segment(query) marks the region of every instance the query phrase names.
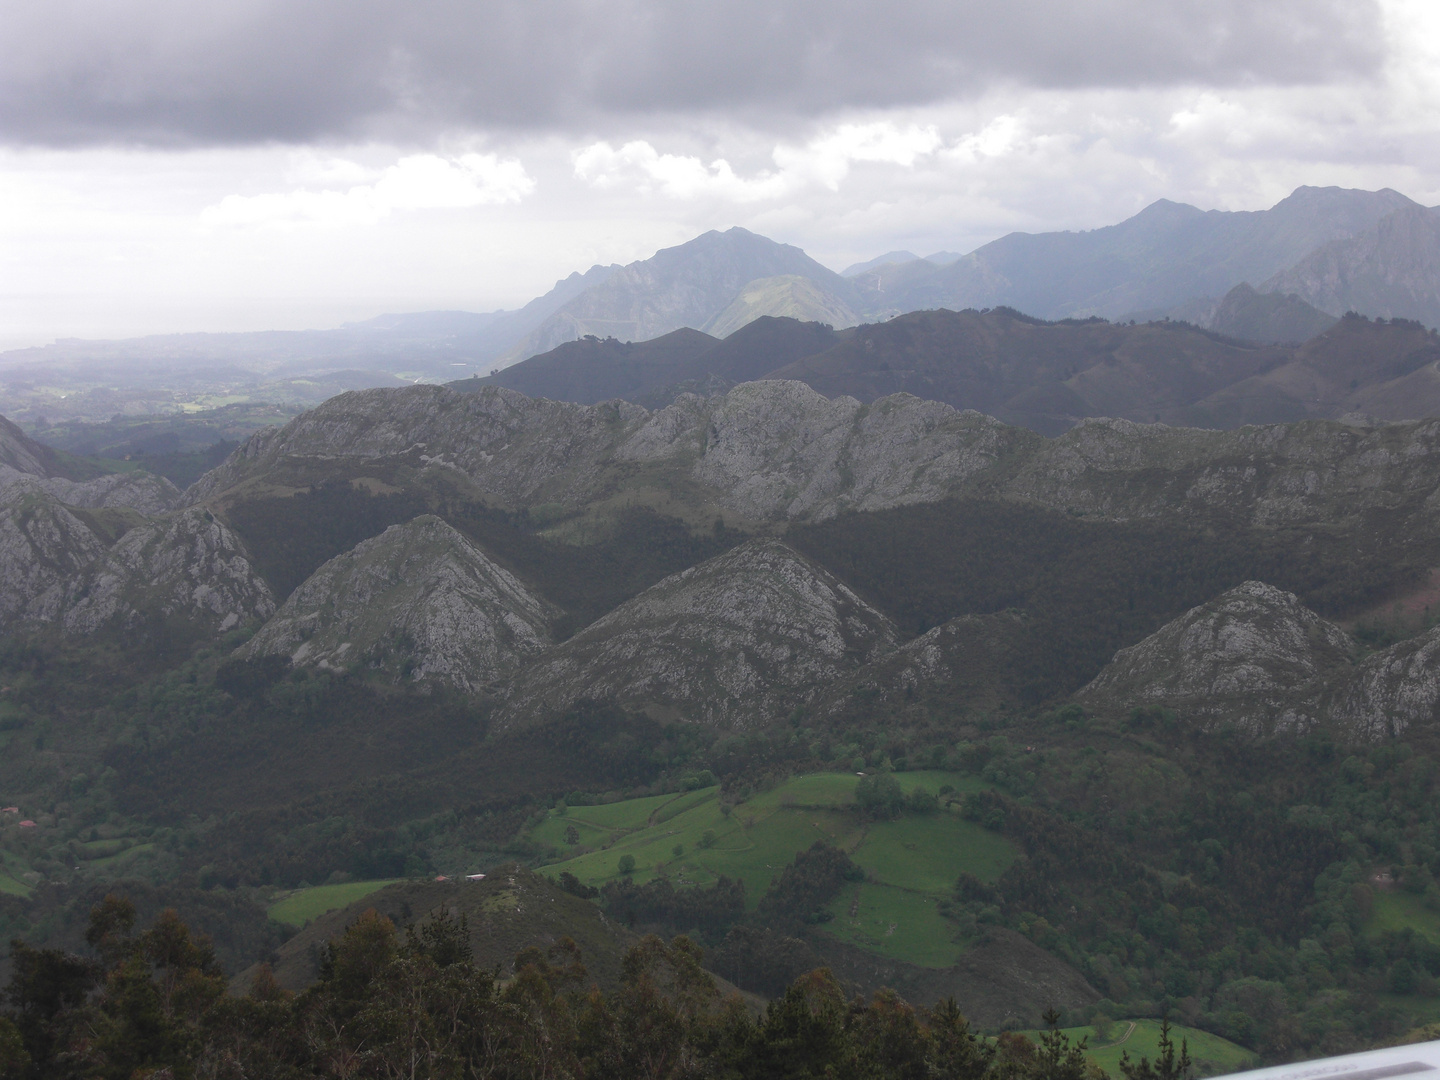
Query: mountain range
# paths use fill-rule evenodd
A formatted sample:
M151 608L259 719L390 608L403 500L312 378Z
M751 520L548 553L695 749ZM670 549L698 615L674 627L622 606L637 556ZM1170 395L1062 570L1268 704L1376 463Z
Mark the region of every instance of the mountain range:
M1267 344L1167 321L1130 325L1096 319L1043 322L1010 309L917 312L847 330L785 318L761 317L722 341L685 329L645 342L587 339L526 360L491 376L452 383L459 390L498 386L556 400L590 404L618 397L655 408L683 393L712 394L754 379L799 380L830 398L849 396L864 404L897 392L985 413L1050 436L1089 416L1218 428L1360 414L1393 421L1440 414L1440 344L1434 331L1409 320L1332 319L1302 304L1240 285L1219 303L1217 319L1233 325L1306 331L1304 344Z
M602 984L624 983L631 933L689 934L741 989L772 996L823 962L844 982L835 1000L897 986L917 1001L956 996L982 1023L1018 1029L1058 1003L1071 1026L1165 1012L1274 1061L1394 1037L1432 1013L1440 951L1429 936L1440 901L1440 627L1440 337L1420 319L1335 310L1351 294L1425 301L1433 214L1392 194L1303 189L1270 212L1224 216L1163 204L1103 233L1012 239L944 265L910 259L825 277L799 252L737 229L709 234L637 264L577 275L524 314L394 316L344 333L430 364L430 383L353 389L223 446L185 489L133 462L75 456L0 420L0 913L0 930L38 946L83 950L85 913L116 891L139 897L147 914L176 906L261 988L239 1008L269 1008L263 960L297 990L327 969L325 940L376 907L421 938L435 905L454 902L484 940L471 951L487 967L530 945L515 982L565 935L583 941ZM1036 315L1002 303L924 307L871 323L876 281L1007 284L1025 266L1031 303L1081 304ZM489 325L508 342L559 343L492 375L433 385ZM263 363L302 382L322 343L277 338ZM1083 304L1155 302L1155 318L1081 316ZM206 343L213 368L241 341Z
M686 328L724 337L761 316L787 317L841 327L921 310L1008 307L1045 320L1098 316L1121 322L1181 319L1245 340L1299 342L1347 311L1440 326L1440 231L1435 213L1396 192L1302 187L1267 211L1208 211L1162 199L1120 224L1084 232L1012 233L961 257L942 251L921 260L896 251L836 274L797 249L739 228L709 232L643 260L575 272L520 309L485 313L446 311L388 315L326 331L172 335L110 342L68 341L0 354L0 408L28 424L42 417L105 421L118 412L155 412L237 399L309 406L340 390L482 374L589 336L640 343ZM1262 303L1249 296L1242 312L1223 300L1241 284L1279 299Z
M1283 936L1296 911L1364 896L1347 878L1387 864L1385 821L1339 848L1340 807L1316 785L1377 779L1421 816L1433 805L1419 763L1440 730L1440 633L1428 619L1440 562L1440 420L1309 419L1220 430L1085 417L1054 437L907 392L830 396L797 379L761 379L649 407L619 398L569 403L492 385L354 390L250 437L185 491L142 471L102 475L0 423L0 783L35 825L1 822L0 915L25 934L52 934L120 876L222 929L236 971L268 954L291 986L314 977L313 944L364 909L328 916L281 948L260 901L409 878L372 902L396 914L469 886L414 880L590 859L590 879L530 880L500 921L488 907L506 888L476 889L474 904L509 940L585 926L609 972L631 910L638 930L694 931L743 988L775 987L759 960L771 955L808 971L818 951L858 991L896 985L977 999L997 980L1012 988L988 1022L1033 1019L1062 985L1066 1008L1137 1011L1155 993L1189 988L1195 1022L1268 1046L1230 1015L1258 977L1224 950L1260 933L1253 963L1300 964L1313 947ZM920 312L880 325L839 330L785 318L760 319L721 341L685 330L630 374L746 341L734 365L780 341L850 357L954 323L1000 357L995 394L1027 355L1056 366L1093 333L1093 378L1115 366L1114 388L1135 382L1149 341L1207 343L1222 388L1253 378L1290 388L1370 341L1378 387L1416 374L1384 370L1384 358L1435 346L1421 325L1349 316L1301 347L1244 345L1180 324L1054 323L994 312ZM865 836L888 869L799 890L781 929L756 930L796 878L797 852ZM710 851L750 860L751 890L693 877ZM1148 915L1169 905L1206 931L1180 955ZM900 808L867 810L855 772L906 783ZM1364 955L1355 1001L1397 961L1379 937ZM1319 1008L1341 990L1323 979L1290 989L1296 1010ZM1305 916L1304 942L1319 919L1371 935L1360 907ZM633 881L617 862L623 830L646 832ZM562 346L582 357L625 356L621 342L592 340ZM681 835L671 823L686 807L715 816ZM928 935L945 946L943 963L906 948ZM1131 961L1110 959L1123 927Z

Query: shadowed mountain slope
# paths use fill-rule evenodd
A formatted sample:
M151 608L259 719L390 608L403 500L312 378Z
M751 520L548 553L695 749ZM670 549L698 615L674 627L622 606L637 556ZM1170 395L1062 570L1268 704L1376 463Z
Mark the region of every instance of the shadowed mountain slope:
M1349 318L1338 322L1324 318L1331 328L1296 347L1238 341L1185 323L1159 322L1130 326L1096 320L1046 323L1003 308L987 312L930 310L859 328L836 346L771 372L768 377L799 379L828 396L847 395L866 401L899 391L975 410L1054 436L1084 417L1115 417L1139 421L1226 428L1362 412L1383 419L1413 419L1440 414L1440 393L1433 386L1440 345L1420 324Z
M532 947L546 951L566 937L577 943L587 974L587 982L612 991L620 983L623 954L639 937L606 917L596 905L565 892L543 876L514 862L492 868L482 881L408 881L389 885L351 905L324 914L280 947L272 964L276 981L286 989L299 992L318 978L318 958L323 948L366 912L372 910L401 927L427 922L443 907L453 919L465 918L469 927L473 961L482 969L498 969L510 975L514 958L523 949ZM257 967L237 975L233 985L239 990L247 989Z
M1209 329L1232 338L1263 343L1302 343L1329 329L1336 321L1336 317L1314 307L1292 294L1277 292L1257 292L1249 283L1243 282L1227 292L1203 326Z
M762 315L720 340L686 328L640 343L590 337L567 343L484 378L468 379L448 384L457 390L472 391L485 386L503 386L532 396L591 404L619 397L652 407L668 405L680 392L721 393L736 384L760 378L779 367L831 347L845 336L826 325L781 316Z
M698 376L703 369L700 359L717 347L718 339L691 328L682 328L646 341L634 342L591 336L564 343L544 354L534 356L490 376L450 383L456 390L475 390L487 385L502 386L533 397L592 404L617 398L636 400L656 388Z

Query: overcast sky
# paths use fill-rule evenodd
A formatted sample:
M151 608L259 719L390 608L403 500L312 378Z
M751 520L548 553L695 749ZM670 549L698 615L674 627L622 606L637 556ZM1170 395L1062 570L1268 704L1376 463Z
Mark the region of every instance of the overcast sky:
M1440 5L1430 0L803 0L17 0L0 16L0 347L70 336L320 326L394 310L514 307L594 262L629 262L706 230L738 224L800 247L835 269L893 248L966 251L1009 231L1099 227L1163 197L1223 210L1266 208L1301 184L1395 188L1427 204L1440 203Z

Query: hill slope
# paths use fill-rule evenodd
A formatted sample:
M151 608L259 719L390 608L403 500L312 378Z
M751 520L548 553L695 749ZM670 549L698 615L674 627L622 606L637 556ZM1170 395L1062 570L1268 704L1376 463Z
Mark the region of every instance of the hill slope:
M794 360L826 350L846 335L825 325L783 316L761 315L720 340L687 327L641 343L586 337L521 361L490 376L449 383L455 389L473 391L486 386L503 386L532 396L591 404L619 397L651 408L669 405L682 391L709 395L758 378Z
M247 659L276 653L290 657L294 663L343 670L356 664L382 670L394 680L436 681L473 692L506 675L550 644L547 606L451 526L429 514L386 531L325 564L294 591L279 610L238 653Z
M815 322L842 328L854 325L860 319L846 301L829 289L806 277L792 274L759 279L746 284L732 303L709 322L705 328L707 332L722 338L763 316L792 318L800 321Z
M567 708L579 698L613 699L627 707L665 720L680 719L721 727L747 727L768 722L811 700L823 686L895 647L895 631L890 622L829 574L780 542L756 539L654 585L533 663L504 690L507 701L496 718L500 726L511 726Z

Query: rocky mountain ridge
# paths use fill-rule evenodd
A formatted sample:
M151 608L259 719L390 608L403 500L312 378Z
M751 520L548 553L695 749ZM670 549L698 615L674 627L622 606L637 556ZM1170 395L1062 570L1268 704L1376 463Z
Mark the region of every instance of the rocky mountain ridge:
M624 266L563 305L506 354L513 361L535 355L589 334L638 341L657 337L683 327L704 328L731 307L746 287L760 280L793 275L809 281L834 302L853 303L857 296L849 282L812 259L799 249L735 227L722 232L712 230L684 244L658 251L653 257Z
M285 426L259 433L186 493L186 505L219 505L260 492L291 492L337 476L386 476L398 484L447 482L495 504L515 508L551 505L559 512L594 517L639 500L669 507L691 520L710 522L717 510L767 527L975 493L1113 520L1216 515L1268 528L1319 525L1352 528L1374 512L1400 513L1420 535L1435 535L1440 502L1435 480L1440 420L1395 423L1315 421L1218 431L1092 418L1049 440L982 415L900 393L864 405L851 398L826 398L800 382L745 383L714 399L687 395L655 413L622 401L583 406L535 399L494 387L470 395L434 386L343 394Z
M425 515L393 527L327 563L301 584L237 655L247 659L279 654L298 664L342 671L355 663L388 672L392 678L425 683L438 682L472 693L507 675L551 645L548 606L456 530L437 517Z
M1048 323L1005 308L988 311L927 310L844 331L777 318L759 320L720 343L688 330L640 344L591 341L568 344L488 378L451 384L462 390L497 384L555 400L595 403L612 396L658 408L688 389L712 396L746 380L795 379L830 397L851 396L865 403L898 392L978 411L1046 435L1057 435L1088 416L1214 428L1361 414L1394 421L1440 414L1440 338L1417 322L1326 316L1293 297L1259 293L1243 284L1194 318L1246 327L1269 343L1239 340L1195 325L1160 321L1134 326L1091 320ZM1298 346L1282 340L1305 337Z
M368 663L397 678L500 693L505 725L595 694L663 714L726 726L808 705L841 715L850 699L906 697L934 683L961 685L972 671L1004 671L1004 651L1024 624L1001 614L956 619L904 645L888 619L773 536L797 524L963 496L1013 502L1101 522L1182 521L1266 530L1321 529L1328 535L1369 536L1378 526L1413 543L1440 542L1440 420L1387 425L1319 422L1217 431L1091 419L1050 440L981 415L899 394L865 405L851 398L826 398L801 383L762 380L707 399L690 394L655 412L620 401L587 406L534 399L494 386L469 394L438 387L355 392L256 436L186 493L184 509L147 516L132 508L89 509L62 503L29 476L9 485L11 510L0 526L11 559L3 597L7 624L53 625L74 634L180 616L212 636L245 623L267 622L243 652L339 668ZM326 563L275 612L275 598L226 518L231 507L346 480L356 492L403 492L436 505L483 505L552 521L555 536L601 535L627 506L657 506L700 529L715 521L761 536L645 589L559 645L550 645L555 611L479 545L437 516L410 518ZM1290 657L1289 696L1334 663L1341 638L1292 610L1272 612L1268 630L1251 608L1279 603L1259 594L1226 600L1240 613L1207 612L1209 622L1252 626L1253 636L1173 627L1102 677L1088 693L1145 701L1207 698L1224 713L1224 686L1137 688L1149 654L1175 656L1183 638L1210 659L1181 666L1203 682L1207 665L1224 667L1230 642L1262 667L1255 642L1270 643ZM1370 680L1329 711L1356 730L1374 728L1372 702L1415 698L1408 715L1423 713L1430 653L1420 646L1366 666ZM1256 730L1311 722L1261 700ZM970 696L998 706L1014 698L1004 682L979 680ZM1300 642L1322 640L1329 653L1306 660Z
M933 307L976 308L1006 305L1046 319L1096 315L1125 320L1146 310L1165 310L1197 297L1219 297L1241 281L1262 282L1293 266L1327 243L1359 236L1393 211L1419 205L1391 189L1373 192L1303 186L1268 210L1242 212L1208 211L1162 199L1121 223L1084 232L1013 233L980 247L950 265L937 267L925 260L879 267L853 278L872 314L904 312Z
M1365 742L1400 736L1413 727L1432 728L1440 719L1440 627L1360 658L1358 644L1345 631L1304 607L1293 594L1251 580L1188 612L1135 645L1122 650L1074 699L1089 709L1119 713L1139 707L1172 710L1182 722L1206 728L1227 724L1252 736L1305 731L1324 724L1352 740Z
M758 539L666 579L611 612L520 672L506 688L496 723L505 728L561 710L580 698L612 699L625 706L667 720L686 720L723 728L763 726L810 702L822 688L895 648L895 626L827 572L776 540Z

